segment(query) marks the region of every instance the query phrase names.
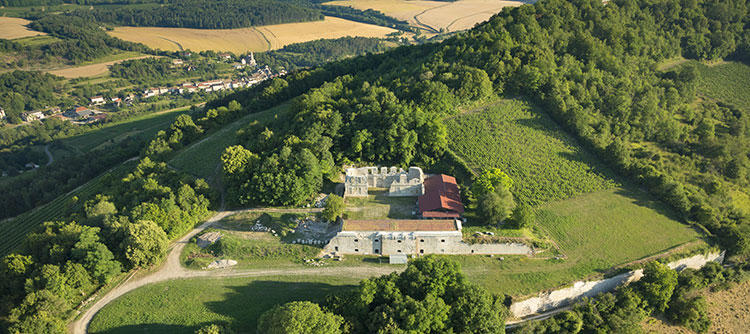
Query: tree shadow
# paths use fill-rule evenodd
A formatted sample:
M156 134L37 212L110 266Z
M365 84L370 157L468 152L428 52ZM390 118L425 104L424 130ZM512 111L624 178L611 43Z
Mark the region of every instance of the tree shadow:
M317 282L285 282L265 280L252 281L247 285L228 287L232 290L226 294L221 302L209 302L205 305L212 311L232 319L231 327L238 333L255 333L259 317L266 311L277 305L293 301L310 301L320 303L324 301L326 296L332 293L354 288L354 285L334 285Z
M175 333L182 334L180 333L190 334L194 333L199 328L203 325L195 327L191 326L174 325L150 323L150 324L127 325L114 328L105 331L97 332L97 334L120 334L143 333Z

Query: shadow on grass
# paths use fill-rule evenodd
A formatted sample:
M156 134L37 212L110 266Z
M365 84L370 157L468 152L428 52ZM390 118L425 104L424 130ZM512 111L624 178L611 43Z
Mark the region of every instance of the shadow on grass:
M106 331L94 332L97 334L120 334L143 333L180 333L191 334L195 332L199 327L177 325L155 324L141 324L137 325L130 325L118 327Z

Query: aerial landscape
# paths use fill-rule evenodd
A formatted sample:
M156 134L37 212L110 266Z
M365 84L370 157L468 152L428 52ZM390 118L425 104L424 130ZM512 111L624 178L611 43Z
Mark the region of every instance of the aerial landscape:
M40 333L333 334L526 334L749 333L750 324L750 0L0 0L0 334Z

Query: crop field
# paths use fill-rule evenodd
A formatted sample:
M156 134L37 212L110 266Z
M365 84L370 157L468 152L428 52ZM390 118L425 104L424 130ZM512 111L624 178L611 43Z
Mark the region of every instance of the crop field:
M690 63L696 66L700 75L698 83L698 92L710 98L734 105L746 111L750 112L750 66L739 62L724 62L713 65L706 65L696 61L691 61Z
M213 50L234 52L238 54L250 51L264 51L278 49L292 43L305 42L325 38L333 39L348 36L375 37L383 37L395 31L389 28L332 17L327 17L321 21L305 22L273 25L236 29L200 29L178 28L144 27L118 27L109 33L113 36L126 40L145 44L153 48L172 51L188 49L195 51Z
M191 334L201 326L211 323L224 322L236 329L242 329L242 333L255 333L258 318L261 314L275 305L298 300L309 300L321 302L327 294L353 287L359 282L356 278L337 276L295 276L279 277L267 276L247 278L207 278L174 280L147 286L136 290L116 300L104 308L95 316L88 329L88 333L130 333L139 332Z
M494 292L518 296L566 285L585 278L598 277L612 267L624 264L666 251L679 245L698 240L698 233L688 226L674 220L666 206L642 193L619 188L585 195L570 199L546 204L537 210L537 226L559 246L559 253L566 258L562 260L555 260L551 251L538 254L538 258L516 257L507 257L503 260L484 256L451 256L461 263L464 271L471 280L484 286ZM702 246L703 242L695 242L695 247Z
M546 114L524 102L515 100L497 101L477 110L467 112L446 121L453 134L450 138L449 148L466 161L470 167L478 171L484 168L499 168L506 172L514 181L513 193L520 201L535 205L549 201L569 198L580 194L609 189L618 185L612 179L611 172L601 164L589 153L585 151Z
M261 112L248 115L232 123L227 125L222 129L200 141L184 149L168 162L171 166L187 172L211 182L219 171L220 159L225 149L230 146L237 144L236 131L243 127L254 120L262 120L271 117L288 109L289 104L282 104L273 108Z
M7 17L0 17L0 39L13 39L34 36L41 35L45 35L45 33L33 30L26 27L31 21L19 18Z
M104 177L121 175L128 171L134 166L135 162L128 162L115 167L68 193L60 196L48 204L38 207L31 211L20 215L11 220L0 223L0 236L2 236L2 242L0 242L0 256L4 256L11 252L22 243L26 234L30 233L44 222L53 220L58 217L63 216L66 212L70 200L74 195L80 199L85 199L95 194L102 189L100 183Z
M524 1L471 0L464 0L452 2L400 0L344 0L340 1L332 1L324 4L333 5L348 6L362 10L369 9L377 10L395 18L406 21L412 25L436 33L441 31L450 32L472 28L475 24L486 21L493 15L499 12L505 7L522 5Z
M153 56L147 55L141 55L135 52L126 52L108 56L102 59L99 59L87 62L80 66L73 67L48 71L51 74L64 77L69 79L85 77L91 77L106 74L109 72L109 66L127 60L146 58Z
M135 117L76 136L62 140L67 145L73 147L83 152L87 152L96 149L105 147L114 142L118 142L130 136L135 136L145 139L149 139L155 135L158 131L165 129L181 114L189 112L188 107L175 110L162 112Z

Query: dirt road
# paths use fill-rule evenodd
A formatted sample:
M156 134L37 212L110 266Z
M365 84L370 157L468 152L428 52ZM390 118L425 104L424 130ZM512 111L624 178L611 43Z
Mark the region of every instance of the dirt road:
M189 270L183 267L180 262L180 255L184 247L192 237L224 218L233 214L246 211L265 210L269 209L248 209L250 210L226 211L220 211L205 222L175 242L168 251L167 259L161 268L149 275L135 278L132 276L118 286L111 290L89 308L74 322L70 325L70 329L73 334L82 334L87 333L88 325L96 314L105 306L122 295L145 285L173 279L201 277L232 277L275 276L290 275L288 276L307 275L342 276L365 278L383 275L396 271L405 269L401 267L392 267L374 268L371 266L359 267L314 268L292 269L259 269L237 270L230 269L212 270Z

